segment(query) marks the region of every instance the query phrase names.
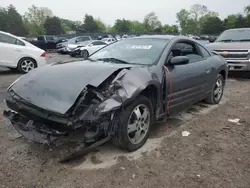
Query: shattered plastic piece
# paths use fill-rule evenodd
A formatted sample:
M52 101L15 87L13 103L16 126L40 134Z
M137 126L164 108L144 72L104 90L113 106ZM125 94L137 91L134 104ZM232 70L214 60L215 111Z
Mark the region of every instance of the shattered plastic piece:
M124 169L126 168L122 167L119 169L126 170Z
M201 177L201 175L197 175L197 177Z
M235 123L239 124L240 119L238 118L234 119L228 119L229 122Z
M186 137L190 135L190 132L186 131L183 131L182 134L183 137Z
M134 175L133 173L132 178L135 179L135 174Z

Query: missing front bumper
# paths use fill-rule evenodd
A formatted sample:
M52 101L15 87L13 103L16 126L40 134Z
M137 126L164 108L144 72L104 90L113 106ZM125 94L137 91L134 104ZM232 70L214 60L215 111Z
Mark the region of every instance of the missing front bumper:
M19 133L29 140L35 142L43 144L49 144L49 145L53 142L58 138L67 134L67 132L61 132L57 130L52 129L45 125L35 121L31 120L26 117L20 115L12 111L4 111L3 115L10 120L12 124Z

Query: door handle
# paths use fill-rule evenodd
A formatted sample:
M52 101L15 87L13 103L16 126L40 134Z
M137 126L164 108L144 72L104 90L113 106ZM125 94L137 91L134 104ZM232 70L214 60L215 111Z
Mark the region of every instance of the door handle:
M19 49L15 49L15 51L20 52L22 51Z
M208 70L205 70L206 75L207 74L211 73L211 69L206 69Z

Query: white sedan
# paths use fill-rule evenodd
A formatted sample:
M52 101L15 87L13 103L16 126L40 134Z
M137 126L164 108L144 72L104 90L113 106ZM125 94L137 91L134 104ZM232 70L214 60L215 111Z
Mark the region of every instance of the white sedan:
M21 72L23 73L27 73L31 70L38 67L46 65L46 53L45 51L40 49L28 42L24 40L20 37L15 36L9 33L4 32L0 31L0 67L6 67L12 69L17 69Z
M110 44L116 42L116 39L112 38L103 38L102 41L108 44Z
M70 55L73 57L74 57L78 55L80 55L82 57L87 58L87 57L95 52L100 49L106 46L108 44L104 42L99 40L95 40L93 41L86 41L82 43L76 44L78 45L74 48L75 49L71 51Z

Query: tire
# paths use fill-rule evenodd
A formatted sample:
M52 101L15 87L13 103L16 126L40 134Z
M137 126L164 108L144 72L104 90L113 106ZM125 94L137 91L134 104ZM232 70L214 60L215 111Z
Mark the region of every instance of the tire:
M224 88L225 82L224 77L220 74L218 74L216 78L216 80L213 86L213 90L211 91L209 95L205 100L206 103L211 104L218 104L220 102L224 92ZM219 87L219 83L221 84ZM216 96L217 91L218 93Z
M118 146L120 148L125 149L129 151L134 151L142 147L148 139L150 131L152 124L153 115L152 104L150 100L147 97L143 96L139 96L134 102L124 108L124 110L119 114L118 119L118 126L112 141L114 145ZM143 121L144 118L141 116L141 122L140 120L137 124L132 120L138 119L135 113L136 112L137 112L138 108L141 109L141 114L145 114L142 112L148 111L148 115L146 119ZM129 131L128 125L130 124L136 124L135 132L132 131L132 126L130 130ZM138 131L141 132L141 136L136 142L136 132L139 135ZM142 128L146 131L138 130ZM142 110L144 107L145 111ZM144 124L144 126L142 122L146 123ZM134 140L133 138L134 135Z
M87 50L84 50L80 52L80 56L84 58L88 58L89 56L89 54Z
M28 73L31 69L32 70L37 67L37 64L35 60L31 58L22 58L18 63L17 70L18 68L18 71L24 74Z
M18 69L16 68L9 67L10 70L12 71L16 71Z
M74 54L70 54L71 57L76 57L76 55Z

